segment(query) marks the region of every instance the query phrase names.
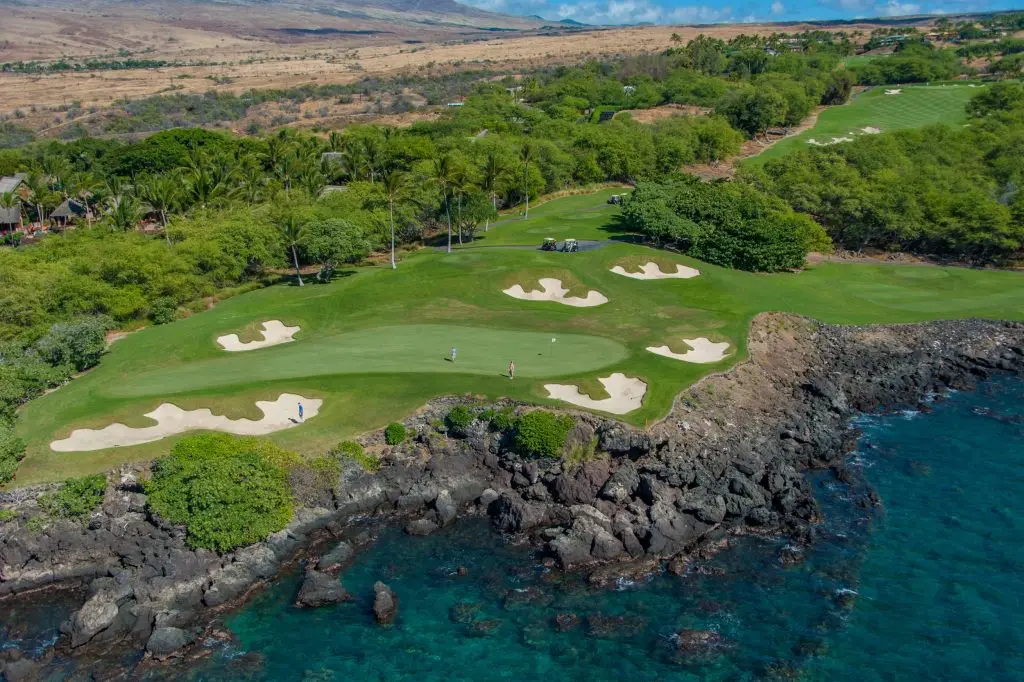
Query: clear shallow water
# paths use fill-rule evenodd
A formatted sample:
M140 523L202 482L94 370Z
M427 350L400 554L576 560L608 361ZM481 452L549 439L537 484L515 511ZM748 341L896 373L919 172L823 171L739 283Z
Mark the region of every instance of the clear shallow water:
M209 643L210 658L153 674L162 679L227 680L482 680L551 677L566 681L803 679L808 680L1024 680L1024 640L1019 627L1024 599L1024 530L1019 499L1024 490L1024 381L1002 380L936 404L934 413L904 413L858 420L865 434L854 462L885 502L882 510L857 505L867 491L861 484L845 485L823 472L814 479L825 520L803 562L786 567L779 560L786 542L749 538L685 576L659 575L638 586L624 582L616 588L588 588L579 578L545 570L525 549L505 545L483 522L468 522L430 538L410 538L395 530L387 531L340 576L356 601L315 611L292 608L299 577L287 576L225 621L235 640ZM370 606L374 581L385 580L400 597L398 622L388 630L374 625ZM682 628L715 632L717 644L696 654L678 653L673 635ZM581 625L565 633L555 627L556 616L570 613L578 615ZM457 576L459 565L468 568L468 576Z

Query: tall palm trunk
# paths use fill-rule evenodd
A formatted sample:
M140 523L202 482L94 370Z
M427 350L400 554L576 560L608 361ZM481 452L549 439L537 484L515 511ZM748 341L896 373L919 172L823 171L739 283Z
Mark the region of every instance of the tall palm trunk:
M447 195L445 195L445 202L446 212L448 227L448 237L447 252L450 253L452 248L452 228L451 215L449 201Z
M304 285L301 274L297 257L296 249L294 244L291 245L291 250L293 257L293 261L296 272L297 278L298 283L300 287Z
M529 210L529 206L528 171L529 167L528 162L525 166L524 179L525 207L524 220L528 218Z
M458 240L461 247L463 244L462 232L461 211L461 193L458 199L457 225L458 227Z
M391 225L391 263L392 269L396 269L395 252L395 228L393 210L393 200L389 199L390 227Z

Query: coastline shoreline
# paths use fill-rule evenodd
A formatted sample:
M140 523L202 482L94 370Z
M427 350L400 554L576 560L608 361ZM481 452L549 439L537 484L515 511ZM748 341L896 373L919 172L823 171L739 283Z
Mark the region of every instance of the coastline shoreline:
M751 359L723 373L708 376L678 396L668 417L643 431L589 414L574 413L579 422L572 437L579 444L595 438L606 456L571 468L559 460L525 460L479 421L464 439L439 435L430 428L431 421L462 398L436 400L405 422L419 437L386 453L383 468L376 474L347 470L339 493L301 507L289 527L265 541L223 556L186 547L183 533L149 516L140 486L141 467L123 467L110 477L105 503L86 527L60 522L41 534L6 528L0 540L0 595L12 598L60 585L88 586L88 599L66 625L56 648L58 654L91 657L115 650L141 651L157 632L181 631L194 641L220 613L235 608L282 571L312 556L321 545L344 536L352 519L372 514L392 523L405 521L409 534L425 534L465 516L489 515L497 529L527 543L565 570L587 571L592 585L646 572L669 561L669 568L726 546L730 537L751 532L789 536L798 544L808 543L819 512L805 477L806 471L832 467L838 477L855 438L849 420L857 414L917 406L928 394L971 388L997 371L1024 375L1024 324L973 320L862 327L828 326L792 315L764 314L752 321L748 343ZM38 490L22 489L0 495L0 502L31 508Z

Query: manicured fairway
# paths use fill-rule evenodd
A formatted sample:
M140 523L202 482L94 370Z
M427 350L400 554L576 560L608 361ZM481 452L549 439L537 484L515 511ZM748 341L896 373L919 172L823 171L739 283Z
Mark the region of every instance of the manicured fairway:
M595 193L565 197L546 202L530 210L529 219L525 220L521 215L504 215L485 232L481 230L474 241L465 247L512 245L540 245L547 236L561 241L569 237L579 240L606 240L616 238L623 238L625 234L614 218L620 213L618 206L606 202L611 195L629 193L629 188L602 189Z
M970 86L966 83L944 85L880 86L864 92L852 99L848 104L830 108L822 113L814 127L798 135L782 140L745 163L763 163L766 159L777 158L792 150L809 146L808 140L831 142L833 138L855 137L864 133L863 128L874 128L884 132L910 128L916 128L935 123L958 125L966 122L966 105L969 99L983 88ZM900 89L900 94L887 95L885 90Z
M81 427L102 427L114 421L144 427L144 413L167 401L189 410L205 407L230 417L259 417L254 403L287 392L325 400L319 415L301 426L271 435L273 440L308 455L318 455L342 439L402 418L434 396L455 393L490 398L506 396L543 404L564 405L547 399L543 383L577 384L597 399L605 397L596 379L619 371L649 384L642 408L624 417L637 426L664 416L676 394L708 372L721 371L745 357L747 328L753 315L768 310L792 311L835 323L909 322L941 318L984 317L1024 320L1024 274L923 266L824 264L793 274L761 275L723 269L673 254L623 242L610 242L598 250L573 254L542 252L534 248L468 248L449 254L428 248L403 260L395 272L386 267L351 270L329 285L277 286L229 299L209 311L169 325L145 329L116 343L97 369L26 406L17 427L30 449L17 477L20 485L102 470L120 462L147 459L167 451L174 439L132 447L85 453L53 453L47 444ZM534 236L573 223L579 239L617 235L617 207L606 204L607 192L555 200L532 212L530 220L501 223L487 237L508 245L540 243ZM301 328L292 343L244 353L227 353L217 347L215 338L273 318ZM501 290L517 283L531 289L541 277L559 278L573 294L596 290L608 297L609 303L588 309L512 299ZM698 337L731 342L730 356L715 364L691 364L651 354L645 347L667 345L681 350L681 339ZM619 264L632 270L651 259L667 267L679 263L698 268L702 276L686 280L638 281L609 272ZM518 365L515 381L504 375L510 359ZM445 359L452 345L459 349L455 364Z

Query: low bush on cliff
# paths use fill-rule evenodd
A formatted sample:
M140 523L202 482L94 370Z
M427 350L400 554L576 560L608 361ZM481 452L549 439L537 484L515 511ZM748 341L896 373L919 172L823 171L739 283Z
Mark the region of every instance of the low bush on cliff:
M50 517L78 520L85 520L102 501L106 487L106 479L104 475L99 474L67 480L58 490L41 495L38 500L39 505Z
M380 466L379 460L377 456L371 453L367 453L362 445L357 442L349 440L339 443L333 452L336 457L349 460L356 463L368 472L373 472L378 470Z
M474 416L470 410L464 406L458 405L450 410L445 419L445 424L452 435L459 437L465 436L469 428L474 420Z
M387 426L384 433L385 441L388 445L397 445L403 442L406 438L406 430L403 424L397 423L392 423Z
M12 429L0 423L0 486L13 479L18 464L25 455L25 444L21 439L16 437Z
M189 544L193 546L224 552L257 542L286 526L293 514L293 504L287 470L298 463L298 457L270 442L254 438L238 438L223 434L202 434L184 437L173 448L169 456L156 462L152 479L147 486L151 511L173 523L186 525Z
M574 424L573 418L566 415L556 415L550 412L542 410L536 410L523 415L519 420L516 428L515 441L517 448L523 455L541 457L558 457L565 447L568 435Z

